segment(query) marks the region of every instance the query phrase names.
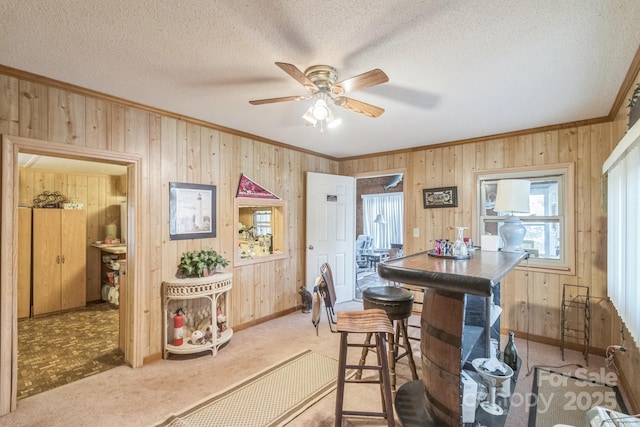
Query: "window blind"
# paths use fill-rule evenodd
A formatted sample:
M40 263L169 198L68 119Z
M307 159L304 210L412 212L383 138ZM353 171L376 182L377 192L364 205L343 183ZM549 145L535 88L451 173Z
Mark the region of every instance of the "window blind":
M604 164L603 173L607 174L608 183L607 188L608 235L607 240L607 277L608 295L630 332L636 343L640 342L640 284L640 251L638 250L640 225L640 122L630 129Z

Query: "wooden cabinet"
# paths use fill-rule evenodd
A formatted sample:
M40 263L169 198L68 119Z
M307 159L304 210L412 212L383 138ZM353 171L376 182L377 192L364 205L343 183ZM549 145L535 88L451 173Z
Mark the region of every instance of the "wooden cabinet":
M32 210L29 208L19 208L18 211L18 318L30 317L31 299L31 256Z
M82 210L48 209L33 209L33 233L32 238L33 314L36 315L83 306L86 304L86 211Z

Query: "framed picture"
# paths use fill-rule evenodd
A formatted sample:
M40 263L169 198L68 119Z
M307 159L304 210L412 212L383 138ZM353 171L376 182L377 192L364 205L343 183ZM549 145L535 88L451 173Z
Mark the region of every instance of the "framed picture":
M197 184L170 182L170 240L178 240L208 238L216 237L216 186L209 185Z
M424 208L437 208L456 207L458 206L457 197L457 187L442 187L440 188L423 189L423 198Z

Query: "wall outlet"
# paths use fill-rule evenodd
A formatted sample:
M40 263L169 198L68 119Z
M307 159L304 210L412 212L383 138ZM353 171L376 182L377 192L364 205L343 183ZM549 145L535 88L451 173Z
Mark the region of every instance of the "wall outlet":
M420 232L419 228L414 228L413 231L413 237L420 237Z

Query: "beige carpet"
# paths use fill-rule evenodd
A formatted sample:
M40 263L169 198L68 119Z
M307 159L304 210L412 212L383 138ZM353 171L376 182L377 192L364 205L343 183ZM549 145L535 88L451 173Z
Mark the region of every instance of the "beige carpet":
M529 427L551 427L557 424L564 424L576 426L584 425L586 412L594 406L600 406L618 411L627 412L617 386L604 384L594 380L598 375L594 374L578 378L569 375L536 368L531 405L536 407L530 411Z
M171 417L158 426L167 427L198 427L275 426L282 425L330 392L336 387L336 376L338 369L338 362L334 359L309 350L305 350L285 361L270 367L250 378L196 404L181 414Z

